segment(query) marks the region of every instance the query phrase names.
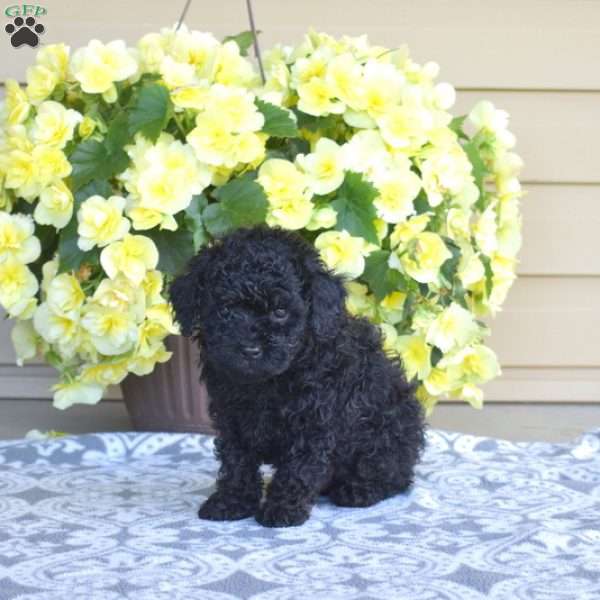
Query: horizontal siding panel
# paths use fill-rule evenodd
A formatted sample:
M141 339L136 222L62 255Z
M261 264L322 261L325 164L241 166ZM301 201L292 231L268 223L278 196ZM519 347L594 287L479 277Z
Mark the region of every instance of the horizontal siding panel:
M486 402L526 402L561 403L566 402L598 404L598 417L600 421L600 368L515 368L505 367L500 377L484 386Z
M600 277L521 277L515 283L503 310L491 323L492 335L489 343L497 353L503 366L511 367L600 367L600 320L597 315L600 304Z
M594 140L600 139L600 93L532 92L462 91L458 96L456 114L465 113L479 100L483 98L490 100L498 107L508 111L511 117L510 128L517 137L516 151L524 160L523 179L527 181L561 183L573 182L600 183L600 157Z
M521 275L600 275L600 189L600 185L580 186L558 185L527 185L526 194L522 201L523 223L523 245L520 256L520 264L518 270Z
M310 0L295 4L278 0L262 0L254 3L258 29L263 31L262 46L266 48L277 42L296 43L310 26L337 35L368 33L373 42L393 48L408 42L416 61L437 60L443 67L443 76L458 86L473 88L565 89L600 89L600 72L596 67L600 62L600 3L594 0L509 0L494 3L477 0L378 0L374 3ZM94 1L90 0L47 0L42 4L47 7L45 43L63 41L75 47L86 44L91 37L106 40L121 38L131 43L145 33L176 22L185 1L166 3L161 0L125 3L121 0ZM243 1L205 2L194 0L185 22L191 27L215 33L219 37L249 29ZM27 46L14 50L5 42L12 59L1 61L0 79L10 76L20 78L33 53Z

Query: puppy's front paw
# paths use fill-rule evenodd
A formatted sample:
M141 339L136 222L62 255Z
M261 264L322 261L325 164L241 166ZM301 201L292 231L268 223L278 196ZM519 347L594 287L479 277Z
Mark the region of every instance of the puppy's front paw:
M258 511L256 515L257 522L266 527L285 527L302 525L310 516L310 511L304 508L294 507L295 508L286 507L266 502Z
M234 497L229 497L217 492L212 495L203 503L198 512L199 519L220 521L245 519L254 515L256 507L244 504Z

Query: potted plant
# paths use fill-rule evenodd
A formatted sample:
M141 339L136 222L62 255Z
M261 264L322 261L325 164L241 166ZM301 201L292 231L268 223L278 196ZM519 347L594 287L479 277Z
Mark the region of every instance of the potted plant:
M481 407L481 385L499 374L498 360L484 341L489 329L480 319L498 311L515 277L516 256L520 246L520 158L512 151L515 141L508 129L508 115L487 102L477 104L468 116L452 117L455 91L449 83L436 83L437 64L415 64L404 47L392 50L369 44L365 36L336 38L310 31L297 47L276 46L264 56L264 83L245 54L253 38L247 33L224 40L183 27L145 35L133 49L118 40L105 44L95 40L73 53L63 44L44 46L27 72L27 87L8 81L1 123L0 178L0 303L15 322L12 337L20 363L40 353L61 375L54 392L55 407L98 402L107 386L120 383L139 424L145 411L154 411L154 426L187 428L206 425L205 394L197 382L194 352L178 334L167 297L167 285L199 248L237 227L263 223L297 231L317 246L326 265L347 277L348 309L380 324L388 352L400 354L408 377L418 380L418 396L429 411L440 397L451 395Z

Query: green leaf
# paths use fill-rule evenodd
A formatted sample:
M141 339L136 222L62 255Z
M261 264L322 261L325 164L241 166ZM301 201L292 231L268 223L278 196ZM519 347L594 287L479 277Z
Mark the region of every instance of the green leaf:
M116 142L114 136L111 140L102 142L94 140L86 140L77 145L69 158L72 168L71 176L73 185L75 191L95 179L99 180L108 179L114 175L121 172L128 166L129 158L123 149L113 146Z
M97 176L99 170L103 169L108 157L107 149L102 143L95 140L85 140L78 145L68 159L72 165L72 171L71 175L74 188L77 189L89 182Z
M479 147L475 141L471 141L463 146L464 149L472 165L475 182L481 193L483 193L483 180L488 171L480 155Z
M443 237L444 242L452 254L452 257L447 259L443 264L440 271L448 287L452 287L453 281L455 277L458 266L461 256L460 248L454 241L447 237Z
M209 233L216 238L221 237L234 228L223 207L220 203L214 203L208 205L204 210L202 215L204 225Z
M185 223L188 229L192 232L195 252L197 251L208 242L208 237L205 228L202 216L202 211L207 205L207 199L204 193L193 197L191 202L185 211Z
M129 134L133 136L138 132L154 143L165 127L173 112L173 107L168 90L163 86L156 83L145 85L141 88L129 115L128 124Z
M233 228L256 225L264 222L267 214L268 201L262 186L252 179L252 175L249 174L232 180L214 192L214 196L219 200L222 207Z
M143 232L146 236L153 240L159 253L159 260L157 268L164 273L175 276L182 272L185 268L188 262L194 255L196 251L194 244L192 232L187 229L183 226L180 226L177 231L173 231L157 229L153 229Z
M337 219L336 230L346 230L353 236L361 237L370 242L375 244L379 243L376 230L373 222L376 217L376 213L373 202L377 195L377 191L372 184L363 179L361 174L353 172L348 172L342 185L336 193L336 199L331 203L337 213Z
M111 122L106 134L104 142L107 150L111 155L122 150L124 146L130 142L132 138L128 130L128 114L124 111L116 116Z
M435 346L432 348L431 355L431 363L433 367L436 367L438 363L439 363L443 356L443 354L441 350Z
M431 210L431 208L428 201L426 192L423 190L421 190L415 199L414 202L416 213L418 215L425 213Z
M240 54L243 56L247 56L250 46L252 46L254 39L252 31L248 30L232 36L228 36L223 39L223 43L230 41L234 41L238 46L240 50ZM258 29L257 35L262 32Z
M486 294L488 297L491 295L493 284L493 271L491 265L491 261L489 257L481 253L480 258L484 266L486 281Z
M394 269L389 267L388 263L391 252L380 250L371 253L365 260L365 269L361 277L368 285L370 289L374 294L377 300L380 300L392 292L405 289L403 274Z
M297 119L297 127L300 129L306 129L313 132L318 131L325 133L334 131L340 119L334 115L320 116L314 116L295 109L294 113Z
M263 101L257 98L255 102L258 109L263 115L265 120L262 131L274 137L298 137L299 134L296 122L291 111L277 106L268 102Z
M449 125L449 128L456 133L459 139L467 140L470 138L466 134L463 129L464 123L468 115L464 115L462 116L453 118Z

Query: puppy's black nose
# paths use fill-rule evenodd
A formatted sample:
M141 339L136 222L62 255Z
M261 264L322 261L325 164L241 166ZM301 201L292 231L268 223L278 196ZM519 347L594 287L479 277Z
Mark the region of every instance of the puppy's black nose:
M242 347L242 353L246 356L250 358L257 358L262 354L262 350L260 346L256 345L248 345L250 346L246 346Z

